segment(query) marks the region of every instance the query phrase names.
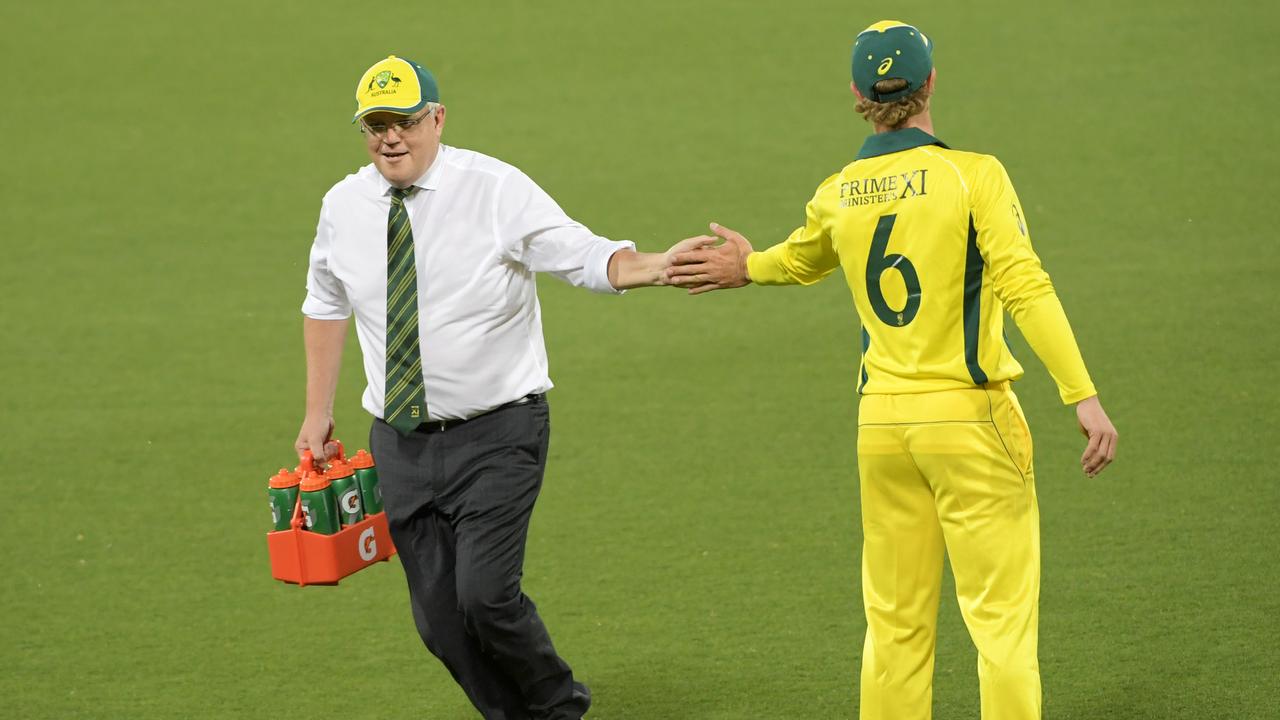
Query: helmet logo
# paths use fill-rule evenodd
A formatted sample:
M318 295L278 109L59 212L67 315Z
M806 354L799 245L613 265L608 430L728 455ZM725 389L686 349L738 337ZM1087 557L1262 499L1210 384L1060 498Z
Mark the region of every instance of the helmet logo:
M882 76L889 72L893 64L893 58L887 57L882 62L877 69L877 74Z

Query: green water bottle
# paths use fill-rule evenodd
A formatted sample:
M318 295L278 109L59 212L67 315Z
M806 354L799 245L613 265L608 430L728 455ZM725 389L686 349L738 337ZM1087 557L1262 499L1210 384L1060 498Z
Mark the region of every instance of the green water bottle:
M339 459L332 463L324 475L330 482L337 504L340 523L344 527L357 523L364 519L359 486L352 467L349 463Z
M323 474L304 473L300 483L301 497L301 505L305 518L305 529L312 532L329 535L337 533L340 527L337 504L331 483Z
M297 473L281 468L277 474L269 479L269 486L268 491L272 513L273 531L289 530L299 492L300 477Z
M359 485L364 510L367 515L377 514L383 512L383 503L380 491L377 472L373 457L362 448L349 462L355 473Z

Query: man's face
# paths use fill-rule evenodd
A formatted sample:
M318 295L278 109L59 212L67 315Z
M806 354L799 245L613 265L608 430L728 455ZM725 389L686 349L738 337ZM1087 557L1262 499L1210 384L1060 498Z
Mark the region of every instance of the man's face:
M377 169L388 182L397 187L408 187L423 175L437 156L445 121L445 107L436 105L410 116L388 112L377 112L364 116L361 120L365 136L367 149Z

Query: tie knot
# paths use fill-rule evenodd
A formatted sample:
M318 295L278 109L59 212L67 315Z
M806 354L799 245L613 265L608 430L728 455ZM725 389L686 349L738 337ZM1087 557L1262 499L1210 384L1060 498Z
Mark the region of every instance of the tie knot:
M407 188L392 188L392 197L394 205L403 203L404 199L412 195L414 188L415 187L411 186Z

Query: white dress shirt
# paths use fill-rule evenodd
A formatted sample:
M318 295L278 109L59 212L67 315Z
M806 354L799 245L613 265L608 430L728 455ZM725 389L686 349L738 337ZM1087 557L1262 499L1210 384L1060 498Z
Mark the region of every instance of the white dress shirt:
M414 184L418 189L404 203L411 220L418 282L419 332L428 420L469 418L530 394L551 389L534 273L547 272L572 284L599 292L617 292L606 277L609 258L620 249L634 249L634 243L606 240L567 216L553 200L521 170L483 154L442 145L428 172ZM371 163L339 182L325 195L312 251L303 314L320 320L347 319L354 311L367 379L362 405L376 417L384 418L387 267L387 226L392 188Z

